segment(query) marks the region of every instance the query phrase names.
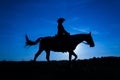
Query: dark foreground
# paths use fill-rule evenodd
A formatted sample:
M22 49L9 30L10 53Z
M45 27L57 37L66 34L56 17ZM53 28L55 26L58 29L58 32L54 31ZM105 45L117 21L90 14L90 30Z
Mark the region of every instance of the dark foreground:
M81 80L114 80L120 80L120 57L105 57L101 58L95 58L87 60L81 60L69 62L70 61L60 61L42 62L38 62L26 61L28 62L23 61L19 62L5 61L0 62L0 79L3 80L9 79L10 80L14 80L12 79L19 80L17 79L22 80L27 79L27 80L31 79L30 80L63 80L67 79L67 80L71 79L76 80L76 79Z

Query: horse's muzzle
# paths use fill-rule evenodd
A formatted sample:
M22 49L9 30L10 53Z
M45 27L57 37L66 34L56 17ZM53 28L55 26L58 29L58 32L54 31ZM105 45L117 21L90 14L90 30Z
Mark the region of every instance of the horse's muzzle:
M94 47L96 45L92 44L94 45L90 45L90 47Z

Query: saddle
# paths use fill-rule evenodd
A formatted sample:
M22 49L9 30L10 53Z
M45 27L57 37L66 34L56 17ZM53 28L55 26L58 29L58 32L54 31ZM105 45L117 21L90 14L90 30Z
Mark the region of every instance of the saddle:
M67 47L69 43L70 37L70 35L55 35L55 39L58 41L61 46L63 46L63 48Z

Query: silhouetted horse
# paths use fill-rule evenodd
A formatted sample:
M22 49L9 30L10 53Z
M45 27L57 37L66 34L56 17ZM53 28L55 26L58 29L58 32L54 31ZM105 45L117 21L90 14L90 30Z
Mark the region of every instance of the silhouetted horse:
M91 31L89 34L80 34L70 35L68 39L65 40L67 40L65 45L60 45L63 44L61 40L58 39L60 38L54 37L42 37L44 38L41 37L36 40L37 41L32 41L28 39L27 34L26 37L26 43L27 47L29 45L34 45L40 42L40 44L38 52L35 54L34 61L36 61L37 57L40 55L43 50L45 50L46 54L46 57L47 61L50 61L49 56L50 58L50 49L51 51L62 52L69 52L69 61L71 61L72 55L75 57L74 60L78 59L77 58L77 56L74 51L77 45L82 42L85 41L88 43L85 43L90 45L90 47L94 47L94 43L93 39L91 35Z

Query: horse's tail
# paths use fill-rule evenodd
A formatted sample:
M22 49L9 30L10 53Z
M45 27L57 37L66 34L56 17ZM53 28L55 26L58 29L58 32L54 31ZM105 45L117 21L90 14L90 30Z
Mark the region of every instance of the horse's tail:
M43 38L41 37L39 38L35 41L33 41L29 40L27 35L25 36L26 38L26 46L30 46L35 45L39 42L41 42L39 41Z

